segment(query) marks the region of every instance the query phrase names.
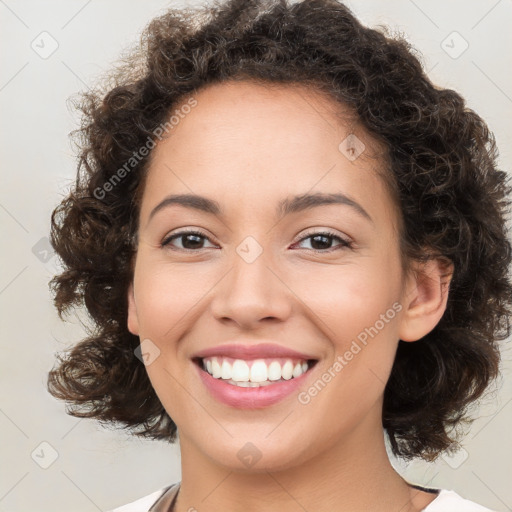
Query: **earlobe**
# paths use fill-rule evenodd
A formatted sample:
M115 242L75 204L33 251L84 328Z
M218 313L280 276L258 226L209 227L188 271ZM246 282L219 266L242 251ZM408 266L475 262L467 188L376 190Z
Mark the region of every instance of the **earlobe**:
M135 335L139 335L139 329L137 311L135 302L133 284L133 280L129 287L127 295L128 303L128 312L127 325L129 332Z
M449 288L453 273L453 263L443 258L434 258L418 266L409 277L407 284L404 302L404 312L400 326L399 337L402 341L417 341L435 328L445 312L449 293Z

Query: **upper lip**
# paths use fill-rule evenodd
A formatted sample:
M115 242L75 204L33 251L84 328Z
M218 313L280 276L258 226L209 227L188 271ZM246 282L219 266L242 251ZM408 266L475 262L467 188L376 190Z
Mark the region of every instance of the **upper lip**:
M307 360L316 358L309 354L299 352L280 345L269 343L262 343L254 345L235 343L220 345L202 350L196 353L193 358L204 358L218 356L230 357L236 359L261 359L274 357L279 358L286 358Z

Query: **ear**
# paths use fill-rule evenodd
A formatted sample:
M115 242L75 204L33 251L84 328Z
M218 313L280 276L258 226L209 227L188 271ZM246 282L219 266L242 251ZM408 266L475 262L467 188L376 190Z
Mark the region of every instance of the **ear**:
M450 283L453 275L453 263L445 258L434 258L422 264L416 264L408 277L405 291L404 304L404 312L400 325L399 338L404 341L417 341L434 329L442 317L446 309Z
M139 335L139 328L138 319L133 286L133 280L128 289L128 312L127 325L129 332L135 335Z

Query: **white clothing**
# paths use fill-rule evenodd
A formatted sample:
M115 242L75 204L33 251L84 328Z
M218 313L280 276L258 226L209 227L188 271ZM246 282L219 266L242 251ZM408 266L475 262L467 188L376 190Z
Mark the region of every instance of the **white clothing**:
M179 482L168 486L164 487L152 493L127 504L116 508L107 512L167 512L174 501L177 495L179 488ZM437 492L437 497L421 512L493 512L492 510L462 497L453 490L443 489L428 489L418 486L414 486L428 492Z

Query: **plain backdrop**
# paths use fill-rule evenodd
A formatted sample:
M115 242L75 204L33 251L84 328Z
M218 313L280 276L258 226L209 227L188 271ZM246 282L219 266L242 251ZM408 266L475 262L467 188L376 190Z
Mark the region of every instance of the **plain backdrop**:
M0 0L0 99L1 119L0 156L1 167L0 222L2 233L2 262L0 269L1 358L0 419L2 460L0 474L0 512L105 511L180 480L180 462L178 446L131 437L121 431L107 430L92 420L78 419L65 414L64 405L46 393L47 371L53 367L54 353L72 345L85 335L77 316L64 323L59 320L53 308L47 284L57 266L47 242L50 213L64 195L75 176L76 162L67 134L78 126L79 118L66 101L73 94L92 85L96 76L105 70L119 57L123 48L136 42L145 24L170 6L192 5L196 2L104 0L26 1ZM402 33L421 52L424 66L436 84L462 92L469 106L487 121L496 137L500 151L500 168L510 171L512 158L512 91L510 61L512 46L512 0L370 0L353 0L347 3L366 25L385 25ZM498 511L512 510L512 433L512 369L510 343L503 344L503 377L497 382L496 389L477 412L478 417L465 438L463 450L429 465L422 460L408 464L392 460L398 470L410 481L429 486L447 488Z

